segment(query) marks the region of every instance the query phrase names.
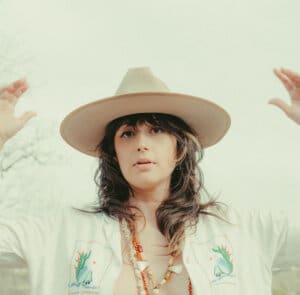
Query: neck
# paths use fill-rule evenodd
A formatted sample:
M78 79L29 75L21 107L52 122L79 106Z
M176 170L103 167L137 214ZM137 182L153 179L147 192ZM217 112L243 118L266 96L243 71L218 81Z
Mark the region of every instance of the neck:
M164 200L168 198L169 194L169 189L160 189L144 191L139 190L135 189L137 190L134 190L134 195L129 198L129 204L138 207L143 213L146 219L147 223L156 224L156 216L155 214L157 209Z

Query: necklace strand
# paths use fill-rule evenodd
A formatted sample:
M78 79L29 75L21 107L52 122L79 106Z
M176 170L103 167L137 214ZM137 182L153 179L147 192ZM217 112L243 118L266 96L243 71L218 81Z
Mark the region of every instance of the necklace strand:
M174 259L174 257L171 257L168 263L168 268L161 281L157 284L154 282L153 277L152 271L147 268L145 268L145 271L152 285L152 289L154 294L158 294L159 292L160 287L165 284L165 283L171 279L172 273L169 269L169 267L173 265ZM141 244L137 241L137 237L135 236L133 236L132 241L135 249L135 253L138 260L144 262L144 261L142 257L142 252L143 252ZM145 285L146 279L144 275L144 272L142 272L142 275L144 283L144 287L146 290L147 286Z
M134 269L134 271L137 281L137 287L139 295L150 295L149 287L147 282L146 275L147 274L149 280L152 286L153 294L159 294L159 289L166 283L171 280L173 274L180 265L173 266L174 260L173 256L169 259L167 271L165 273L162 280L158 283L154 283L152 271L148 269L147 261L144 261L141 254L143 252L141 244L138 241L136 236L132 234L125 219L121 219L121 228L129 246L129 257ZM188 290L188 294L192 295L192 284L189 278ZM180 270L176 273L181 273L181 268Z
M122 219L121 224L121 228L125 238L127 240L129 247L129 257L134 269L134 273L137 281L137 285L138 293L140 295L146 295L146 291L148 291L144 288L144 284L143 280L142 275L138 268L135 257L134 258L135 252L134 254L134 249L131 243L131 233L125 220L126 219Z

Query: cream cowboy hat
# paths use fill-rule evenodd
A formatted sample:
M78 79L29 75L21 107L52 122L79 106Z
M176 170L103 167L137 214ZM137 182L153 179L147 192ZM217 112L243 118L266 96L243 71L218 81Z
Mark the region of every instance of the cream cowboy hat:
M99 153L95 148L103 138L106 125L114 119L127 115L138 113L164 113L174 115L182 119L196 131L199 140L203 148L211 146L215 144L223 138L230 126L230 117L224 109L212 102L201 98L189 95L171 92L165 84L165 83L153 75L150 68L146 67L140 67L136 68L130 68L121 82L114 96L97 100L93 102L82 106L76 109L66 116L62 122L60 128L61 135L68 144L80 151L91 156L98 157Z

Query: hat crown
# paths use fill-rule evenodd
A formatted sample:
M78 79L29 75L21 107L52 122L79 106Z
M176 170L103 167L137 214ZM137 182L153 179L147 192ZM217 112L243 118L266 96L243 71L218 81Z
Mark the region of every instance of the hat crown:
M115 95L119 95L132 93L147 92L170 92L169 88L167 87L165 83L155 76L153 74L149 67L137 67L135 68L130 68L122 80L115 94Z

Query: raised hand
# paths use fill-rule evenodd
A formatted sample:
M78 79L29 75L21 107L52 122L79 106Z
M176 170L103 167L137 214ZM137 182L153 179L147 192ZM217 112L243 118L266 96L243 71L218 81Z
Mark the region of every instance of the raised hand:
M36 113L32 111L25 112L22 116L18 117L15 116L15 108L16 104L21 96L29 87L25 80L18 80L8 85L4 86L0 88L0 145L2 144L18 132L32 117L36 115Z
M279 69L273 69L275 74L281 81L287 90L290 96L291 101L290 106L282 100L278 98L274 98L269 101L269 103L275 105L285 112L287 116L298 124L300 124L300 74L285 68Z

